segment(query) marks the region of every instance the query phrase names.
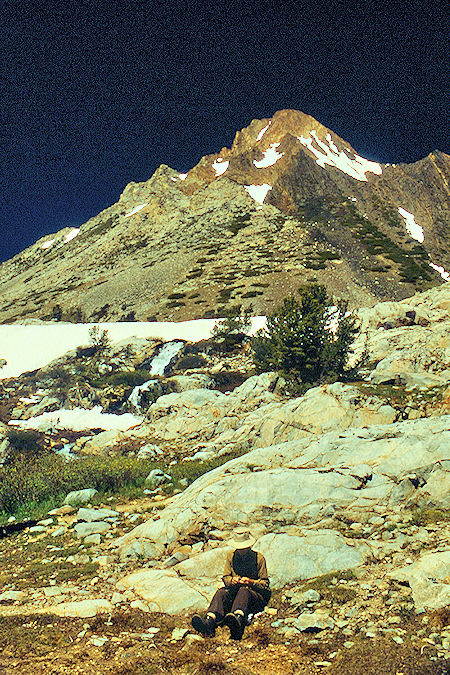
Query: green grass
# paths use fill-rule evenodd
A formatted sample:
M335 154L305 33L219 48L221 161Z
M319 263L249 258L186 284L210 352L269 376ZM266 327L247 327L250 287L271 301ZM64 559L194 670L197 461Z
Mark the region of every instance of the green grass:
M89 487L96 488L101 494L117 492L125 486L143 486L146 477L151 469L158 465L152 462L131 457L107 457L89 456L68 462L63 458L52 453L40 457L34 461L18 459L11 465L0 468L0 513L3 517L17 514L21 517L29 516L28 507L34 515L44 511L48 504L61 504L61 497L71 491Z
M12 464L0 468L0 524L4 524L10 515L14 515L19 522L28 519L39 519L51 509L61 505L67 493L71 491L91 487L99 490L92 502L98 502L109 496L122 497L129 499L141 497L145 486L145 478L152 469L159 468L172 477L172 483L166 486L168 494L177 489L182 490L203 474L225 463L230 459L241 455L244 451L237 452L205 461L181 461L170 467L164 462L138 459L134 456L104 457L96 456L86 456L70 462L53 453L42 455L30 461L25 458L18 459Z
M308 582L302 587L302 591L313 589L319 592L323 599L332 601L338 604L344 604L355 599L357 594L354 589L338 582L343 580L348 581L356 578L352 570L343 570L329 573L315 578ZM333 579L337 579L337 583L332 583Z
M421 507L412 512L412 518L411 523L412 525L423 526L440 522L446 522L450 521L450 509L439 509L437 508Z

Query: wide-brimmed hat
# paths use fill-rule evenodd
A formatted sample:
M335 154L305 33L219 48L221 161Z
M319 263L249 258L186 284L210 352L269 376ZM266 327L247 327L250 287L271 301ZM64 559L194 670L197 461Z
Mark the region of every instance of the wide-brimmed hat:
M256 539L252 536L249 530L245 528L238 528L233 531L232 539L229 542L230 547L237 549L243 549L251 547L255 543Z

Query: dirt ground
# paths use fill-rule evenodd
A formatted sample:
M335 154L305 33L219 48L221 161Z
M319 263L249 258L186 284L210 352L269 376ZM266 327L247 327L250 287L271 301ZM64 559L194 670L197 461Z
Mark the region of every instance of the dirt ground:
M0 617L0 672L5 675L32 673L36 675L79 674L155 675L159 674L204 675L208 674L239 675L310 675L314 673L326 673L332 675L443 675L450 672L450 663L442 661L430 661L426 651L409 643L398 645L383 638L373 642L366 639L355 639L351 648L346 648L339 636L317 639L318 635L310 634L289 641L280 635L270 627L271 617L264 617L248 627L242 642L230 641L227 629L219 629L215 638L204 639L195 635L189 625L188 618L182 619L159 614L148 614L137 610L98 616L91 619L77 619L59 618L49 614L31 615L17 614L11 606L11 614ZM173 639L172 632L176 629L191 629L182 639Z

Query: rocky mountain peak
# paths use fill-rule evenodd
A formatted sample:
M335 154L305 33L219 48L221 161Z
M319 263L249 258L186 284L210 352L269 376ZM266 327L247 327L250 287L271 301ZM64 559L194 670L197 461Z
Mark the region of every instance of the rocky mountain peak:
M379 300L400 299L450 278L450 248L448 244L450 157L438 151L413 164L381 164L365 159L343 139L309 115L295 110L280 110L270 119L256 119L237 133L231 147L203 157L188 173L182 173L162 164L147 181L127 184L118 201L78 228L65 229L40 239L36 244L0 266L0 321L6 322L23 318L106 320L181 320L221 314L227 307L240 305L256 314L268 313L287 295L306 282L323 282L331 293L349 300L351 306L373 304Z

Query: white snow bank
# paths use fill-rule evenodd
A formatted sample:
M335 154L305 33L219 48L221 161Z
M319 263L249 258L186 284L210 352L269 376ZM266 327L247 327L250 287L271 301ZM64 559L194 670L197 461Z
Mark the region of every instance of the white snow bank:
M121 415L102 413L102 406L96 406L90 410L81 408L67 409L62 409L51 412L44 413L36 417L25 420L10 420L9 424L24 429L34 429L40 431L48 431L51 429L69 429L75 431L81 431L89 429L98 429L124 431L138 425L142 422L142 418L136 416L128 413Z
M225 161L220 157L219 156L212 164L212 168L214 169L216 176L217 177L225 173L228 168L229 164L229 160Z
M182 181L184 181L186 178L188 174L186 173L182 173L184 174L179 174L179 179Z
M0 357L8 362L0 370L0 379L19 376L20 374L40 368L79 346L89 344L90 339L89 332L94 324L44 323L27 325L19 324L0 325ZM107 330L112 343L133 338L157 338L168 342L174 340L183 340L194 342L209 338L217 319L201 319L183 322L133 322L101 323L100 327ZM252 333L257 331L264 323L266 317L254 317L252 327Z
M450 273L446 271L444 267L440 266L437 265L433 263L429 263L429 266L439 273L442 278L446 281L450 281Z
M256 141L262 140L261 139L271 124L271 121L269 121L269 123L264 127L260 131L256 139Z
M80 232L80 228L74 228L65 236L63 244L64 242L64 244L68 243L74 239L79 233Z
M41 245L41 249L48 249L53 246L54 242L55 244L56 239L52 239L45 242Z
M244 185L244 188L250 195L258 204L262 205L268 193L272 188L272 186L265 183L261 185Z
M257 168L265 168L273 165L285 154L277 152L276 148L280 145L279 141L278 143L272 143L267 150L263 151L263 158L260 160L254 160L253 163Z
M133 215L143 209L144 207L148 205L148 203L144 203L137 206L125 215L124 217L127 218Z
M360 181L367 181L366 173L371 172L379 175L383 173L380 164L363 158L355 153L353 159L348 156L345 151L339 150L332 140L329 133L326 138L327 142L321 141L317 136L316 132L313 129L308 137L301 136L296 138L316 157L316 163L323 168L327 165L332 166Z
M424 241L424 235L423 228L419 224L415 222L415 216L402 208L398 208L398 212L402 217L405 221L405 226L408 233L411 237L421 243Z

